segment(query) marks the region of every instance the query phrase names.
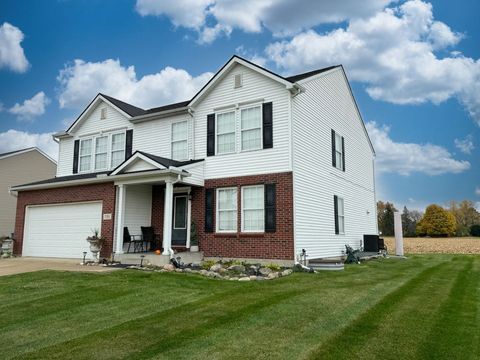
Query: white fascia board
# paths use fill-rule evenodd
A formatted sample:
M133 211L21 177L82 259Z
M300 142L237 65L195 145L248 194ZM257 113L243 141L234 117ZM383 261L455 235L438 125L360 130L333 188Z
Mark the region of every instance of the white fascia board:
M137 160L140 159L156 167L160 170L163 170L167 168L161 164L160 164L144 155L140 153L136 153L133 155L126 161L113 171L110 175L111 176L117 175L124 169Z
M130 120L133 123L138 123L146 121L154 120L172 116L181 114L186 113L190 113L191 109L187 106L183 107L159 112L132 117Z

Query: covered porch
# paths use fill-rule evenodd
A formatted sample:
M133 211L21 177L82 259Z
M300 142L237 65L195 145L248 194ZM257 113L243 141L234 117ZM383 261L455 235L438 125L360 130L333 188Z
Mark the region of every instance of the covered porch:
M168 262L175 253L183 253L182 258L188 257L196 260L201 260L201 254L197 253L194 257L188 256L191 246L192 201L190 196L193 190L203 185L203 162L199 161L182 163L139 152L135 154L128 160L112 172L111 176L115 177L116 196L115 213L114 254L116 259L126 263L137 263L141 258L155 265L162 265Z

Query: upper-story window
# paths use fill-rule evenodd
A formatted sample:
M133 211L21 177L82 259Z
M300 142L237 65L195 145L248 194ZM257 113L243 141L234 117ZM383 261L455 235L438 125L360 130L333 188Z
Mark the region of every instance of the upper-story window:
M111 138L111 168L113 168L117 166L125 160L125 133L120 133L116 134L113 134Z
M219 154L233 153L236 149L235 142L236 135L235 126L236 123L235 118L235 111L231 111L229 112L221 113L216 115L216 139L217 149L216 153Z
M345 171L345 150L344 137L332 130L332 165L338 169L344 171Z
M188 160L188 121L183 121L179 122L172 123L171 132L171 155L172 159L177 160Z
M80 141L79 162L79 170L82 172L91 170L92 154L92 139L85 139Z
M95 139L95 170L102 170L107 168L108 166L108 136L100 136Z
M242 151L249 150L254 150L262 148L262 119L261 106L256 106L248 108L241 109L240 113L241 121L241 147Z

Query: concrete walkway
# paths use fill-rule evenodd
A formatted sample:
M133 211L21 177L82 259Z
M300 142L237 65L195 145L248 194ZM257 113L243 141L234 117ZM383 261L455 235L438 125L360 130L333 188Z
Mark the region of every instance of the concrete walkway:
M104 272L116 270L119 268L104 267L100 266L83 266L79 265L81 260L68 259L46 258L19 257L19 258L0 259L0 276L3 276L43 270L75 271L92 272Z

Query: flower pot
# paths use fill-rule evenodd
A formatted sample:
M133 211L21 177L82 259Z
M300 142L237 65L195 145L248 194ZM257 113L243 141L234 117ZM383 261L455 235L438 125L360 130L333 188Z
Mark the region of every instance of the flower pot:
M193 245L191 246L190 247L190 252L198 252L199 250L199 249L198 245Z
M103 240L98 238L87 238L88 243L89 241L90 246L90 250L92 254L93 261L97 263L99 262L99 258L98 255L101 250Z

